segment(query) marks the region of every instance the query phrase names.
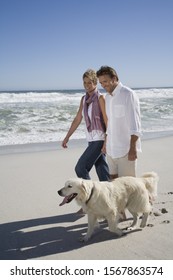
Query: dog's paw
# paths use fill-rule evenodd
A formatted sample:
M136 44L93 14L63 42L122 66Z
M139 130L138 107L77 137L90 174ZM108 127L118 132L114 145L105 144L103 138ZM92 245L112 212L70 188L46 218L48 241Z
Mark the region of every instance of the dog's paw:
M129 231L132 231L136 229L136 226L129 226L131 227L127 227L128 232Z
M140 228L142 228L146 227L146 223L141 223Z
M90 239L85 235L83 237L82 235L79 239L80 242L86 242Z
M80 242L85 242L84 237L85 236L81 236L78 240Z
M120 237L125 234L124 233L121 229L120 229L116 229L115 233Z

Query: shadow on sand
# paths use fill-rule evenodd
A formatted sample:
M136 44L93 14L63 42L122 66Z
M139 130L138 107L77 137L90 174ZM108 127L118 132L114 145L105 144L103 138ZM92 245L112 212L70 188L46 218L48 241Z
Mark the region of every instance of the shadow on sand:
M60 226L61 223L72 223L81 218L81 217L73 213L71 214L41 218L23 221L19 221L3 224L0 225L0 238L1 242L0 249L0 260L19 260L32 259L50 255L63 253L83 247L88 245L92 243L96 243L118 238L115 234L109 232L105 227L108 227L106 222L101 223L101 228L97 231L89 242L85 243L79 242L79 238L81 234L86 233L87 229L87 223L78 225L73 224L72 226Z

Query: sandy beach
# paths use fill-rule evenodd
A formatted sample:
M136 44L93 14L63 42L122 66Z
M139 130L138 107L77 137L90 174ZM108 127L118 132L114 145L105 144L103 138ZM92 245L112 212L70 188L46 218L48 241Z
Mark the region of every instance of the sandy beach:
M78 159L85 147L84 145L69 145L69 148L64 150L57 146L53 150L19 152L11 153L11 151L0 155L0 195L1 199L0 208L0 238L1 242L0 249L0 260L6 260L10 259L17 260L33 259L46 260L101 260L105 259L110 260L132 260L136 259L141 260L173 260L173 190L172 186L173 172L172 168L173 164L173 148L172 150L173 136L166 137L147 140L142 141L142 148L143 152L139 154L138 167L138 175L148 171L153 171L157 172L160 178L158 189L158 197L153 206L162 212L160 216L151 215L147 227L142 230L133 231L120 238L116 236L108 231L106 222L102 222L100 229L97 230L90 241L86 243L82 243L78 241L79 236L87 231L87 217L74 214L79 208L74 201L70 204L59 207L62 198L57 194L57 190L61 188L66 180L71 177L76 177L74 167ZM120 223L120 228L124 228L131 223L131 216L127 212L128 220ZM92 179L97 180L97 178L94 170L92 170Z

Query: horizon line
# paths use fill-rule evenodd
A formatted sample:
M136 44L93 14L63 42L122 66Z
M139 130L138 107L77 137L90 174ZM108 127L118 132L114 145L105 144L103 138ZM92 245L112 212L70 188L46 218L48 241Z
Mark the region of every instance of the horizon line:
M78 87L74 88L75 87L71 88L64 88L50 89L46 88L48 89L33 89L35 88L27 89L3 89L1 90L0 88L0 92L17 92L22 91L26 92L31 91L44 91L42 92L49 91L61 91L61 90L63 91L68 90L66 91L73 90L81 90L79 91L84 90L85 92L85 89L83 88L76 88ZM160 88L160 89L167 88L173 88L173 86L143 86L145 87L140 86L138 87L131 87L129 88L136 89L145 89ZM104 92L104 89L98 87L99 90L103 90Z

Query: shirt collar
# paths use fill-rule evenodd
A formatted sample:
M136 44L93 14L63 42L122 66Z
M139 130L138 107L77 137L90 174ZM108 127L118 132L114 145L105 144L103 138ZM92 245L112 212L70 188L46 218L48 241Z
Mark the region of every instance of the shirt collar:
M113 97L114 95L119 93L121 88L122 88L122 83L120 81L112 93Z

